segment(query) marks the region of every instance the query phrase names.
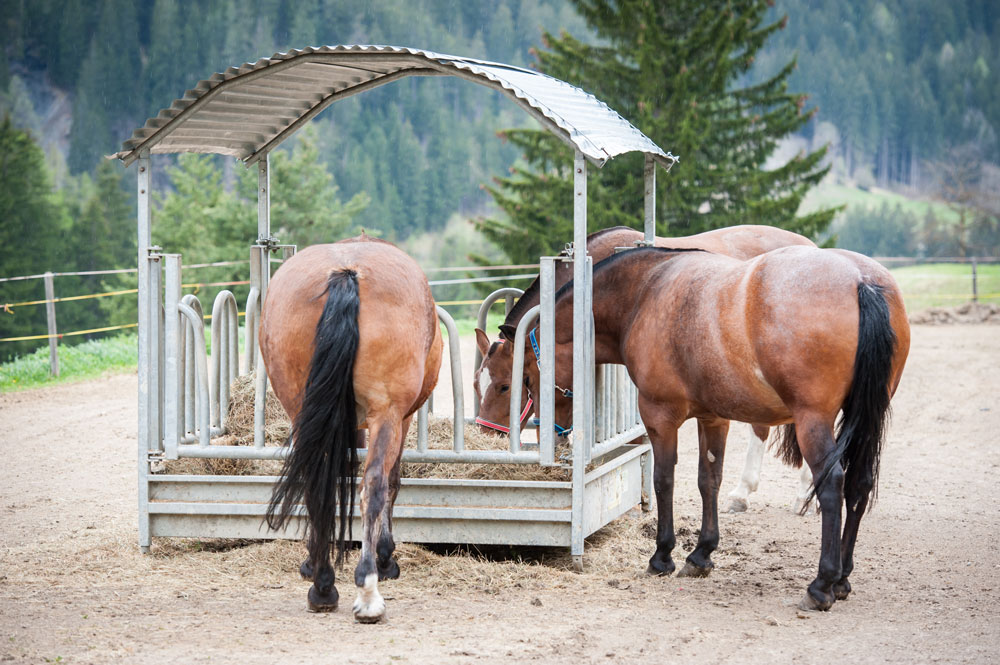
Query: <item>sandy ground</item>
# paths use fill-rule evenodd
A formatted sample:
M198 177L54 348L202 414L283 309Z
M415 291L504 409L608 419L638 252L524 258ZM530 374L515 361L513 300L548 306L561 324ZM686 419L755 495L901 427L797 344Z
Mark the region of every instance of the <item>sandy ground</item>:
M879 501L862 523L851 597L826 613L799 613L795 608L818 561L819 520L790 514L797 473L768 458L749 513L723 515L716 571L707 579L648 578L642 572L652 549L652 517L637 513L622 518L589 540L584 574L568 572L566 555L551 550L489 551L490 558L401 547L402 579L382 584L389 606L388 623L372 626L354 624L348 607L353 599L350 568L339 574L342 610L325 616L305 612L306 584L294 574L303 551L298 543L155 541L152 554L140 555L136 546L135 375L129 375L0 396L0 662L472 663L477 662L606 663L631 662L768 663L997 662L1000 648L1000 558L995 539L1000 531L998 468L1000 464L1000 327L986 325L914 326L910 360L894 405L894 417L884 456ZM695 484L696 452L692 426L685 427L677 473L678 561L693 547L700 513ZM740 431L730 443L723 494L733 487L743 460L746 442Z

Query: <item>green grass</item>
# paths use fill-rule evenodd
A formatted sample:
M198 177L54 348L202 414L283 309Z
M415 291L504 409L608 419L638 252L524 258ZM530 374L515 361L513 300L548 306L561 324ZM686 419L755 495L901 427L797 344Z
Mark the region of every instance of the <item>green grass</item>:
M899 284L904 296L904 300L908 311L912 313L930 307L951 307L970 301L972 292L971 265L938 263L894 268L891 272ZM979 301L984 302L1000 303L1000 264L979 264L977 268L977 278Z
M4 392L95 378L107 372L135 371L137 352L137 338L135 334L122 334L71 346L59 345L58 350L60 375L57 379L49 376L49 349L47 344L32 353L0 365L0 392Z

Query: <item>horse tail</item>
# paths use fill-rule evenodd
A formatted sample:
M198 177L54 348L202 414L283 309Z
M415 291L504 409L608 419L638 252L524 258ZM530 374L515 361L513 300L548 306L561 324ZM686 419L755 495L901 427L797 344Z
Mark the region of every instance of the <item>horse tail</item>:
M266 522L275 531L286 524L296 505L304 498L314 531L312 537L319 543L329 542L334 530L334 519L339 522L336 563L341 563L354 509L357 426L353 372L359 337L358 321L359 293L357 273L346 269L333 272L329 278L324 309L317 324L312 358L300 410L294 422L289 442L294 438L294 443L285 461L280 481L276 486L266 513Z
M828 458L810 496L810 500L836 463L840 462L844 471L845 496L859 498L866 494L873 501L876 495L881 452L890 413L892 363L896 345L896 336L891 325L889 308L882 285L861 282L858 287L859 323L857 348L851 386L842 405L842 413L837 426L835 450Z

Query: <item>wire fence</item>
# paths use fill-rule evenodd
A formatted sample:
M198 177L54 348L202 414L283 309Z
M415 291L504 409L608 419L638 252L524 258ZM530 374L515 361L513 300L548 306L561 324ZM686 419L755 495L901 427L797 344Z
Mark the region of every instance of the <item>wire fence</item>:
M1000 258L955 258L876 257L878 261L893 270L907 300L907 307L912 311L940 304L957 304L967 301L1000 301ZM125 330L138 327L134 322L61 332L56 327L55 304L124 296L138 293L136 288L108 290L103 292L56 297L54 286L54 277L136 274L137 268L68 272L56 272L0 278L0 283L34 280L44 280L46 298L14 302L0 302L0 315L13 314L16 309L45 305L48 332L28 335L0 337L0 343L49 340L53 375L58 375L57 341L64 338ZM430 287L436 287L528 280L537 277L537 271L511 274L429 280ZM497 266L468 266L429 268L425 273L486 273L517 270L537 270L537 263ZM248 279L182 283L183 288L198 290L205 288L237 287L249 285ZM245 261L222 261L183 266L187 270L246 266ZM479 305L480 299L457 299L453 300L438 300L438 304L446 307Z

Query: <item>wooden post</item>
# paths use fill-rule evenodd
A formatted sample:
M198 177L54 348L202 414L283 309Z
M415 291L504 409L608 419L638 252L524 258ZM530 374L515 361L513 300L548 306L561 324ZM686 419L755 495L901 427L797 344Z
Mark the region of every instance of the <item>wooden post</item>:
M978 302L977 270L977 262L975 256L971 260L972 282L972 303Z
M47 271L44 275L44 284L46 304L46 311L49 340L50 360L50 375L54 377L59 377L59 371L57 329L54 298L53 273Z

